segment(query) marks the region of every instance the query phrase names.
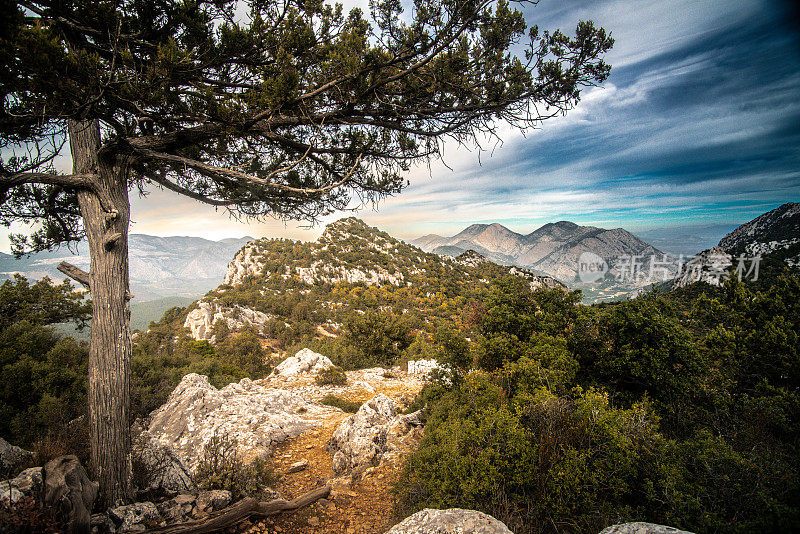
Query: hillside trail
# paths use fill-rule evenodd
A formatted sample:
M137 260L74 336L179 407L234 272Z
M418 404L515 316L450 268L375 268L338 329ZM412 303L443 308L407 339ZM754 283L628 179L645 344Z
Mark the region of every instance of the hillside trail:
M341 422L351 415L331 407L330 412L309 430L274 447L271 456L272 465L276 474L281 475L275 487L286 499L291 499L329 482L333 485L331 497L300 510L255 522L246 532L254 534L314 533L331 534L381 534L398 522L393 513L394 496L391 491L399 476L403 459L419 442L421 431L409 436L396 462L388 461L366 471L358 481L349 476L334 479L333 452L328 449L328 442ZM317 387L311 377L295 377L288 379L272 377L264 380L265 385L292 390L313 402L318 402L327 393L348 400L364 403L380 392L392 398L401 406L407 404L422 389L423 381L394 367L386 378L375 369L347 372L349 385L341 387ZM307 467L300 472L290 473L291 464L304 460L308 462Z

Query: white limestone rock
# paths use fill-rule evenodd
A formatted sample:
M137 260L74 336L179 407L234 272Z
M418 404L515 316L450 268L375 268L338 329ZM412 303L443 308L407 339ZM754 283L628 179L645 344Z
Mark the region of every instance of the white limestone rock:
M232 495L230 491L224 490L207 490L199 493L196 499L196 504L197 508L204 512L210 512L220 510L230 505L232 501Z
M733 264L733 257L720 247L716 246L697 255L682 265L680 270L673 282L673 288L679 288L684 287L699 281L705 282L711 285L721 286L728 275L728 270Z
M322 370L326 369L334 365L331 360L326 357L307 348L303 348L294 355L287 358L276 367L273 372L277 376L285 376L283 377L296 376L305 373L315 374Z
M296 267L295 272L302 281L308 284L313 284L317 282L336 283L364 283L368 285L380 285L388 283L399 287L405 281L402 273L398 271L391 273L383 267L376 266L371 269L351 268L330 265L322 261L314 261L310 267Z
M230 330L237 330L245 326L254 326L259 333L263 333L264 326L274 316L249 308L236 305L232 307L220 307L214 302L200 301L197 308L191 311L184 322L184 327L190 328L190 335L197 340L207 340L213 342L213 324L218 320L224 321Z
M297 394L286 390L263 387L246 378L237 383L232 383L219 390L210 384L207 377L192 373L185 376L169 397L166 403L151 414L148 431L159 443L171 447L193 473L201 459L206 445L212 437L226 435L236 439L240 451L250 457L269 453L272 445L298 435L309 427L309 423L298 414L298 410L310 416L320 411L320 407L309 403Z
M246 244L234 257L233 260L229 263L223 283L228 285L235 286L240 284L245 277L250 276L256 276L262 273L263 266L254 255L258 250L258 242L254 241Z
M170 446L160 443L150 432L138 430L133 432L132 453L135 469L141 470L137 477L137 482L143 486L139 490L160 494L171 495L193 491L195 486L189 470L180 457Z
M32 496L36 497L40 495L43 482L43 472L42 467L33 467L25 470L12 479L0 481L0 504L9 504L17 502L23 497Z
M333 461L334 473L341 475L355 469L376 466L396 449L398 440L407 434L419 421L415 414L404 416L397 416L395 401L384 394L380 393L359 407L358 411L340 423L329 442L328 447L334 452Z
M161 523L162 519L156 506L151 502L139 502L128 505L121 506L109 509L108 513L110 517L118 526L117 532L136 532L145 531L149 527L155 526Z
M410 516L386 532L386 534L513 534L505 524L491 516L478 511L453 508L444 510L424 509Z
M33 453L22 448L11 444L2 438L0 438L0 472L8 471L20 464L28 461L33 458Z

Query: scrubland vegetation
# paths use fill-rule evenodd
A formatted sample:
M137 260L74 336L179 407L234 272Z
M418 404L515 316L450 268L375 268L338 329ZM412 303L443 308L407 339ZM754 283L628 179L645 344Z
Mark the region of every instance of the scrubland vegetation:
M398 514L406 515L423 507L460 507L481 510L505 521L514 532L594 532L621 520L647 520L698 532L793 531L800 525L799 385L800 275L779 264L766 262L759 283L730 281L719 289L700 283L672 293L651 293L626 302L582 307L579 292L541 289L534 291L520 277L504 276L489 265L456 272L431 259L431 269L417 274L412 285L305 284L264 273L234 288L221 288L217 296L277 315L264 340L251 329L231 333L221 322L215 323L215 343L190 339L182 325L189 309L174 307L135 340L132 401L138 417L161 405L184 373L205 373L217 388L244 377L259 378L271 371L268 354L274 346L289 354L306 346L331 358L342 369L395 365L412 359L437 358L445 370L421 392L411 409L424 408L426 427L421 447L407 461L396 489ZM47 325L64 319L86 320L85 302L68 285L51 287L47 295L36 297L45 287L18 279L0 287L0 305L5 310L0 337L2 386L0 435L19 445L42 448L42 443L73 439L86 405L86 345L54 333ZM228 464L205 468L207 484L240 487ZM352 412L355 408L330 395L323 402ZM320 378L323 383L341 383L341 369ZM335 331L338 337L314 335L319 323ZM29 302L45 300L53 310ZM302 251L303 245L293 244L291 255Z

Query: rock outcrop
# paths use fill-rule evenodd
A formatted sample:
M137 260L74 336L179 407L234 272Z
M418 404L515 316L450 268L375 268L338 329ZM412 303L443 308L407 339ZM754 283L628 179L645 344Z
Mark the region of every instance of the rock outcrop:
M745 253L749 255L758 254L765 254L778 249L786 248L791 245L800 242L800 203L787 203L766 213L747 223L740 226L719 241L719 246L732 255Z
M428 378L433 371L439 368L438 362L433 359L425 359L421 360L410 360L407 365L408 373L413 376L424 378Z
M513 534L502 522L489 515L478 511L453 508L444 510L424 509L410 516L386 532L386 534Z
M397 449L398 441L405 436L420 422L416 414L397 416L395 401L381 393L364 403L354 415L348 417L338 426L330 440L329 447L334 452L333 461L334 472L339 476L351 471L378 465L385 459L393 458L393 452Z
M298 277L305 283L312 285L317 282L334 283L363 283L367 285L380 285L388 283L399 287L404 281L403 273L397 272L393 274L386 269L377 267L372 269L348 268L341 266L334 266L327 264L323 261L316 261L309 267L296 267L295 271Z
M322 370L333 366L333 363L326 357L307 348L303 348L294 355L287 358L274 369L273 374L277 376L282 376L286 377L295 376L305 373L315 374Z
M263 333L264 326L273 316L243 306L223 307L219 306L214 302L200 301L197 308L192 311L187 316L183 326L190 329L190 335L197 340L206 340L214 342L213 329L213 324L218 320L224 321L230 330L237 330L248 325L254 327L259 333Z
M649 523L641 522L633 522L629 523L619 524L605 528L600 534L692 534L691 532L680 530L672 527Z
M9 472L18 466L33 459L33 453L22 448L11 444L2 438L0 438L0 473L5 473Z
M733 265L733 257L719 246L715 246L697 255L681 266L680 270L673 282L673 288L681 288L700 281L705 282L711 285L720 286L728 275L729 268Z
M189 492L195 489L189 470L180 457L170 446L160 443L151 433L140 428L132 428L132 450L134 470L134 481L139 486L138 491L158 495L174 495Z
M235 254L234 258L228 265L223 283L229 285L234 286L240 284L245 277L250 276L256 276L260 274L262 265L257 261L258 243L256 240L247 244Z
M0 504L11 504L16 502L25 497L37 497L41 492L43 481L43 471L41 467L34 467L24 470L12 479L0 481Z
M207 377L192 373L185 376L172 393L165 404L151 414L147 431L159 444L170 446L192 472L202 457L205 446L214 436L227 436L236 440L240 449L250 457L269 453L272 444L283 441L304 431L310 425L297 412L312 413L320 407L308 403L301 396L286 390L263 387L246 378L237 383L232 383L219 390L210 384Z

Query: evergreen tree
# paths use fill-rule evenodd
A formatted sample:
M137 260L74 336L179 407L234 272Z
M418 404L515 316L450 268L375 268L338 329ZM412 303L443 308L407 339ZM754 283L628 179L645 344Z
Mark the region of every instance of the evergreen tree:
M398 192L404 184L401 174L414 161L437 157L446 138L464 143L492 134L500 120L525 129L575 106L582 87L604 81L610 69L601 57L612 45L612 38L589 22L580 22L574 36L528 28L522 14L506 0L416 0L407 15L397 0L373 0L368 14L315 0L166 0L158 2L135 0L27 0L4 6L0 32L0 148L0 222L25 221L40 225L31 235L14 237L15 252L45 249L86 236L91 256L90 273L63 264L63 270L92 290L93 307L89 367L89 404L93 470L100 481L105 504L130 497L130 437L128 432L130 356L128 265L129 191L164 188L245 217L275 216L311 219L349 205L355 195L364 203ZM56 172L54 161L68 145L74 165L70 174Z

